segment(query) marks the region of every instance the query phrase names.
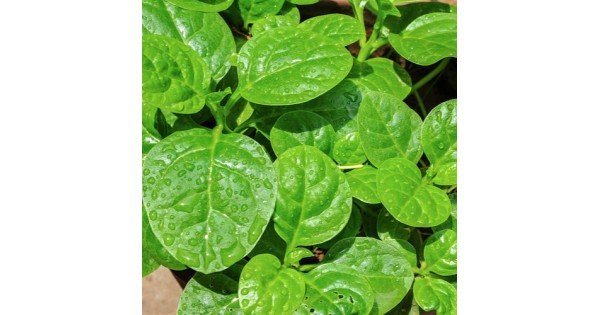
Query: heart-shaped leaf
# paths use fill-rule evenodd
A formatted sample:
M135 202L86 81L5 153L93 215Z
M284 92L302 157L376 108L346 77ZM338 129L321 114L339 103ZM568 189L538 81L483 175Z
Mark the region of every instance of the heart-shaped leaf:
M425 153L432 166L430 171L434 177L433 182L440 185L456 185L457 181L457 129L456 100L454 99L442 103L435 107L424 120L421 133L421 142Z
M280 27L266 31L259 36L250 40L241 48L238 58L238 67L239 87L242 96L251 102L266 105L289 105L302 103L315 98L329 90L339 83L348 73L352 65L352 57L346 49L335 42L317 33L307 32L295 27Z
M149 152L144 162L143 173L143 198L152 229L160 241L173 256L190 267L204 273L209 273L223 270L248 254L255 245L263 232L273 212L276 196L277 183L274 169L269 157L260 144L248 137L238 134L230 134L222 135L218 128L211 132L200 129L192 129L187 131L177 132L165 138Z
M196 113L204 106L205 98L209 91L211 75L207 65L190 47L174 39L165 36L145 34L142 40L143 47L142 66L142 96L144 104L167 110L176 113Z
M415 300L423 310L428 311L435 310L437 315L457 315L457 292L455 287L451 284L441 279L425 278L416 278L413 289Z
M365 35L364 26L356 19L350 16L342 14L327 14L313 17L302 22L299 26L299 28L309 32L319 33L331 39L341 45L346 46L351 44L357 41Z
M330 158L315 147L300 145L288 150L282 154L274 164L277 171L278 185L277 203L274 216L275 230L286 242L289 248L319 244L332 238L343 229L350 216L352 204L350 188L344 175Z
M352 170L349 172L345 173L347 179L352 193L352 196L366 203L376 204L381 202L377 195L377 179L376 181L377 169L371 166L367 165L361 168Z
M370 162L374 165L378 167L385 161L391 158L401 157L407 159L416 163L420 159L422 152L420 141L421 124L422 122L418 114L411 109L402 101L393 95L377 92L364 93L357 118L360 135L361 144Z
M426 264L426 269L440 275L446 276L455 275L457 272L457 235L455 231L451 230L444 230L435 233L428 238L425 244L424 251L424 256Z
M188 10L206 12L219 12L225 10L230 7L234 0L167 0L171 3L177 6Z
M271 131L270 136L271 144L275 153L279 156L287 150L299 145L303 144L315 147L330 156L335 139L335 131L329 122L319 115L308 111L293 111L284 114L277 120Z
M269 254L262 254L252 258L245 266L240 277L238 295L241 306L244 314L290 314L301 305L305 292L305 287L304 278L301 273L289 268L282 267L280 262L276 257Z
M377 188L379 197L386 208L397 220L405 224L416 227L429 227L441 224L447 219L450 214L450 202L448 197L444 191L432 185L428 184L426 180L422 180L420 171L414 163L406 159L400 158L394 158L385 161L379 168L377 176Z

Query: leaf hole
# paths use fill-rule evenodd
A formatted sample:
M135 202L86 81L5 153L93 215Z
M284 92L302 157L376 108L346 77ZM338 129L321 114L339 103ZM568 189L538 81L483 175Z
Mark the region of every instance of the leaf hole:
M315 309L311 308L310 311L310 313L314 313L315 311Z

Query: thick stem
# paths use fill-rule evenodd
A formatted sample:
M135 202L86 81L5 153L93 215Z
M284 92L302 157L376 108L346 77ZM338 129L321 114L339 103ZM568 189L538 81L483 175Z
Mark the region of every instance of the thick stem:
M220 107L219 104L208 101L206 104L210 110L213 117L214 117L217 127L221 127L220 128L224 127L224 116Z
M422 87L439 74L443 71L450 61L450 58L445 58L447 59L442 60L433 70L420 80L412 86L412 93L416 93L417 90Z

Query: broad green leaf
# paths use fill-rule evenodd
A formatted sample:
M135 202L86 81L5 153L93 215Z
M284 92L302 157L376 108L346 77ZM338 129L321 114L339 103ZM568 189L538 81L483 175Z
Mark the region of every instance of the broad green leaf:
M277 203L274 215L275 230L286 242L289 248L319 244L331 239L343 229L351 214L352 201L350 189L344 175L330 158L315 147L300 145L288 150L280 156L274 164L277 172L278 184Z
M160 267L160 264L155 260L150 252L150 248L149 243L150 243L148 230L150 230L149 223L143 208L142 219L142 278L150 274Z
M349 219L345 226L340 233L338 233L335 237L324 243L317 245L317 247L327 249L331 248L335 243L342 239L350 237L354 237L358 234L362 224L362 217L359 209L353 205L351 214Z
M238 299L238 282L239 274L236 278L235 273L223 271L218 273L208 274L196 273L192 279L188 282L180 296L177 313L179 315L212 314L242 314Z
M361 86L366 90L387 93L395 96L402 100L409 95L412 89L412 82L410 76L407 71L401 68L400 65L389 59L383 58L372 58L364 62L354 61L353 67L348 75L347 79Z
M353 269L357 276L362 276L367 279L375 295L375 301L374 310L379 314L383 314L390 310L399 303L409 290L413 281L413 275L411 267L409 263L403 256L401 252L395 247L377 239L365 237L357 237L342 240L335 244L327 253L325 260L326 263L347 266Z
M294 314L307 314L305 315L318 314L342 315L349 314L368 314L372 308L374 303L374 294L368 282L364 277L357 275L353 269L347 266L330 264L325 264L319 266L308 273L304 275L306 290L304 301Z
M397 7L400 13L400 16L388 16L385 20L380 34L383 38L387 38L390 33L398 34L405 30L408 25L417 18L428 13L443 12L451 12L451 6L445 3L437 2L418 2L422 0L418 0L412 4L410 1L404 1L403 5ZM370 4L376 1L371 0Z
M149 152L144 162L143 173L143 200L146 207L152 228L159 240L174 257L191 268L204 273L209 273L223 270L248 254L256 244L264 230L273 212L277 188L276 175L269 156L259 144L250 138L239 134L221 134L219 128L211 132L201 129L192 129L187 131L176 132L163 140Z
M386 209L382 209L378 215L377 224L377 233L380 239L384 241L404 240L408 240L410 236L411 232L411 228L395 219Z
M420 159L422 152L420 141L421 123L421 119L417 113L411 109L402 101L393 95L377 92L371 92L363 95L363 100L359 109L357 118L360 135L361 144L367 157L372 164L378 167L387 159L400 157L405 158L415 163Z
M353 197L358 199L366 203L372 204L376 204L381 203L377 195L377 183L376 179L377 171L374 167L367 165L361 168L352 170L346 173L345 174L349 184Z
M225 10L230 7L234 0L167 0L171 3L177 6L188 10L206 12L219 12Z
M457 56L456 38L457 36L457 25L456 14L452 13L430 13L419 17L413 21L399 34L390 34L389 39L390 43L393 47L401 56L414 63L424 66L430 65L444 58Z
M305 294L305 289L304 278L302 274L293 269L282 267L280 262L276 257L269 254L262 254L252 258L249 263L247 263L242 272L239 283L238 297L244 314L289 314L299 307Z
M287 150L299 145L303 144L315 147L330 156L335 139L335 131L329 122L319 115L308 111L293 111L281 115L271 130L270 137L271 142L274 152L279 156Z
M307 5L314 4L319 2L319 0L286 0L289 2L293 4L300 5Z
M342 165L355 165L364 163L366 161L366 157L359 138L359 133L355 130L351 130L346 133L344 132L338 132L337 139L334 144L332 155L335 160ZM356 129L356 123L354 122L349 129Z
M424 256L426 264L426 269L440 275L447 276L455 275L457 272L457 235L455 231L451 230L444 230L435 233L428 238L425 244L424 251Z
M162 138L156 126L156 116L158 113L158 109L155 107L142 104L142 151L143 155L147 154L153 146L159 142Z
M183 270L187 268L184 264L180 262L171 255L164 247L159 241L156 237L150 226L150 225L145 208L142 206L143 219L142 220L142 237L144 249L147 254L151 256L154 261L161 265L173 270Z
M396 246L403 256L410 264L410 266L414 269L418 267L418 262L416 250L412 244L406 240L404 240L398 239L400 240L388 241L389 244Z
M302 103L320 96L338 84L348 73L352 65L352 57L346 49L320 34L304 31L295 27L280 27L266 31L261 35L248 41L240 50L238 60L239 88L243 97L251 102L266 105L289 105Z
M268 15L275 15L281 10L285 0L238 0L237 3L241 16L244 22L244 26L247 28L249 24L253 23Z
M451 205L450 216L445 222L437 226L432 227L432 229L434 233L442 230L451 229L456 232L457 232L457 199L456 194L450 194L449 197Z
M417 278L415 281L413 290L415 299L421 308L426 311L430 311L435 310L437 315L457 315L457 292L455 287L451 284L441 279L425 278Z
M294 16L286 15L269 15L256 21L252 26L251 34L255 37L263 33L268 30L279 27L289 26L293 26L298 25L298 21L296 20Z
M171 37L184 43L198 53L208 66L213 78L217 82L222 79L230 68L229 57L236 52L233 36L228 26L218 13L206 13L188 10L178 7L165 0L142 0L142 10L143 32Z
M281 15L287 16L291 18L297 23L294 24L299 24L301 19L299 9L296 7L297 6L286 1L283 6L279 13Z
M432 110L425 119L422 126L421 137L421 142L425 153L432 166L430 171L434 177L433 182L440 185L456 185L457 181L457 130L456 99L441 103Z
M165 36L146 34L142 37L143 50L142 66L142 97L144 104L164 109L176 113L196 113L204 106L205 98L209 91L211 76L209 68L199 55L188 46L174 39Z
M302 22L299 26L299 28L305 31L319 33L329 38L339 44L345 46L349 45L357 41L365 35L364 26L356 19L350 16L342 14L327 14L313 17Z
M314 257L314 255L312 251L304 247L297 247L288 252L285 258L284 263L285 265L290 266L298 265L301 259L310 257Z
M429 227L438 225L444 222L448 217L450 213L450 202L446 193L442 190L432 185L428 184L426 180L422 180L420 171L414 163L408 160L401 158L394 158L386 161L380 165L377 176L377 188L379 197L387 210L399 221L405 224L416 227Z
M248 255L249 257L253 257L258 255L267 253L275 256L283 262L285 254L286 244L276 232L274 228L274 223L270 221L255 247Z

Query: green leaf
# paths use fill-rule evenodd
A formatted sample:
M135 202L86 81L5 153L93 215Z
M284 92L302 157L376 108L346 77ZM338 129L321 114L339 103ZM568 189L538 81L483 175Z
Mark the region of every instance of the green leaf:
M238 0L237 3L241 16L244 22L244 27L248 28L248 25L253 23L268 15L275 15L281 10L285 0Z
M374 310L379 314L383 314L390 310L399 303L409 290L413 281L413 275L411 267L409 263L397 248L382 241L366 237L357 237L342 240L335 244L327 253L325 260L326 263L347 266L353 269L356 275L366 278L375 294L375 301Z
M378 215L377 224L377 233L380 239L384 241L407 240L409 239L411 232L411 228L395 219L386 209L382 209Z
M144 162L143 173L143 198L153 230L160 241L173 256L193 269L205 273L209 273L223 270L248 254L255 245L263 232L273 212L275 202L277 186L275 171L269 157L262 147L252 139L240 134L221 134L219 128L211 132L200 129L192 129L187 131L176 132L157 144L148 154Z
M142 207L142 252L142 278L150 274L160 267L160 264L155 260L150 252L150 248L149 243L150 243L148 230L150 230L148 220L146 216L144 208Z
M142 96L144 104L164 109L176 113L196 113L204 106L205 98L209 91L211 80L211 75L207 65L191 48L176 40L165 36L146 34L142 37L143 50L142 67Z
M283 6L279 13L281 15L287 16L291 18L297 23L294 24L299 24L300 22L301 16L300 18L300 13L296 5L290 3L286 1Z
M424 152L432 165L430 171L434 177L433 182L440 185L456 185L457 181L457 123L456 112L457 104L455 98L440 104L433 109L424 120L421 133L421 140Z
M401 158L394 158L386 161L380 166L377 176L377 184L378 194L383 204L390 213L399 221L405 224L416 227L429 227L441 224L447 219L450 213L450 202L446 193L442 190L429 184L424 180L422 180L420 171L414 163L408 160Z
M319 115L308 111L293 111L281 115L271 130L270 137L271 142L274 152L279 156L287 150L299 145L303 144L316 147L324 153L330 155L332 150L333 144L335 140L335 131L329 122Z
M418 2L412 3L403 0L404 4L396 7L400 11L400 16L389 16L385 19L383 27L380 34L381 34L383 38L387 38L390 33L399 34L411 23L417 18L428 13L443 12L451 12L451 6L445 3L437 2ZM371 0L370 4L375 1ZM422 0L415 0L420 1Z
M171 3L177 6L188 10L206 12L219 12L225 10L230 7L234 0L167 0Z
M152 260L156 261L157 263L166 267L172 270L183 270L187 268L184 264L180 262L171 255L158 240L155 235L151 228L147 215L145 208L142 206L143 219L142 220L142 234L143 246L146 253L152 257Z
M404 31L399 34L390 34L389 39L390 43L399 54L406 59L416 64L425 66L430 65L444 58L457 56L457 49L456 45L457 29L456 14L452 13L430 13L419 17L409 24Z
M426 265L426 269L440 275L449 276L457 274L457 235L455 231L451 230L444 230L435 233L428 238L425 244L424 250L424 254Z
M173 5L165 0L142 0L142 11L143 31L148 33L167 36L180 41L192 48L207 64L212 74L213 80L217 82L222 79L230 68L229 57L236 52L236 48L233 36L227 24L218 13L205 13L183 9Z
M255 37L263 33L268 30L275 28L287 26L293 26L298 25L298 22L294 16L286 15L269 15L256 21L252 26L251 34Z
M318 314L342 315L349 314L368 314L372 308L374 303L374 294L368 282L364 277L356 275L356 272L351 268L343 265L325 264L319 266L308 273L304 275L306 290L304 301L295 314L307 314L305 315Z
M162 138L156 126L156 120L158 113L158 109L155 107L142 104L142 151L143 155L147 154L153 146L157 144Z
M350 237L354 237L358 234L362 224L362 217L359 209L353 205L351 214L349 219L345 226L340 233L338 233L335 237L324 243L317 245L318 248L322 248L327 249L331 248L335 243L342 239Z
M378 167L385 161L391 158L402 157L416 163L420 159L422 152L420 141L421 123L421 119L417 113L411 109L406 104L396 97L389 94L377 92L371 92L363 95L363 99L359 109L357 119L361 143L367 157L372 164Z
M262 254L252 258L249 263L245 266L240 277L238 295L242 309L245 314L291 314L302 302L305 292L304 278L301 273L289 268L282 267L280 261L274 256L267 254Z
M285 258L284 263L286 266L293 266L298 265L301 259L310 257L314 257L314 255L312 251L306 248L302 247L297 247L288 252Z
M302 22L299 26L299 28L305 31L318 33L331 39L341 45L346 46L351 44L357 41L365 35L364 26L356 19L350 16L342 14L327 14L313 17Z
M273 255L280 259L283 262L285 254L286 244L276 232L274 228L274 223L270 221L261 237L256 245L250 254L248 254L249 257L253 257L262 254L268 253Z
M286 0L289 2L293 4L300 5L307 5L314 4L319 2L319 0Z
M366 203L372 204L376 204L381 203L377 195L377 183L376 179L377 171L374 167L367 165L361 168L352 170L349 172L345 173L347 179L352 193L352 196Z
M196 273L192 279L188 282L181 294L177 311L177 315L214 314L242 314L238 299L238 279L233 272L224 272L226 271L207 275L200 273Z
M456 232L457 232L457 201L456 194L450 194L449 197L451 205L450 216L445 222L437 226L432 227L432 229L434 233L442 230L451 229Z
M391 94L397 97L401 100L410 94L412 87L412 82L410 76L407 71L401 68L400 65L389 59L383 58L372 58L364 62L354 61L353 67L348 75L347 79L361 86L366 90L386 93Z
M360 143L359 134L357 131L345 131L343 132L339 132L336 140L334 144L332 155L335 160L342 165L355 165L364 163L366 161L366 157L363 149ZM351 128L347 129L357 129L357 124L353 123Z
M426 311L430 311L435 310L437 315L457 315L457 292L455 287L451 284L441 279L425 278L417 278L415 281L413 290L415 299L421 308Z
M240 50L238 60L239 88L243 97L251 102L266 105L291 105L305 102L321 95L335 86L348 74L352 65L352 58L349 52L343 47L319 34L304 31L294 27L281 27L266 31L260 36L248 41Z
M286 242L289 248L319 244L332 238L343 229L350 216L352 204L350 189L344 175L330 158L316 148L304 145L300 145L288 150L282 154L274 164L277 171L278 185L277 203L274 216L275 230Z

